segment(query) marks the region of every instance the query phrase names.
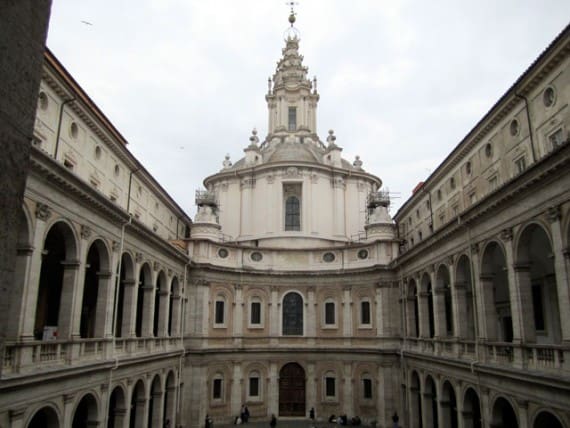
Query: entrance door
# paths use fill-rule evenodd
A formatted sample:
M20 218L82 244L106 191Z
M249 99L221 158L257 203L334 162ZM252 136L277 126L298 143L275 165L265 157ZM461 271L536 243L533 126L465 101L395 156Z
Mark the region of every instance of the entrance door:
M305 416L305 373L303 368L297 363L288 363L281 368L279 380L279 416Z

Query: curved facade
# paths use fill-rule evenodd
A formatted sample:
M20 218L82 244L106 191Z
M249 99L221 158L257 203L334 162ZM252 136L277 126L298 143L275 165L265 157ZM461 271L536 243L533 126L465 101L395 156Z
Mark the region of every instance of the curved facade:
M308 80L296 34L288 38L267 92L268 133L262 142L254 129L243 158L233 163L226 157L222 170L204 179L205 189L196 193L197 212L194 223L125 147L127 142L48 50L46 55L36 117L30 167L18 231L15 281L10 288L0 365L0 425L8 427L119 427L202 426L207 415L217 423L230 423L246 403L253 421L267 421L271 414L304 420L312 407L319 421L334 415L359 416L365 424L388 427L396 410L402 427L570 428L570 144L570 28L566 28L496 103L393 217L388 214L389 197L379 178L363 170L360 158L346 162L332 130L322 142L316 132L318 94L315 80Z

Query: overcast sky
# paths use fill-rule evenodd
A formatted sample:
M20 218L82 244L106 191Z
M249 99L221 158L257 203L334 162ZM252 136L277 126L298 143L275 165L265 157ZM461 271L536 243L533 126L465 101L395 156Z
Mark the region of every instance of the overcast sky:
M393 203L392 214L411 194L412 187L426 178L554 38L569 22L570 0L384 1L374 0L298 0L296 25L301 35L300 51L311 76L317 75L320 96L317 120L319 137L324 141L328 130L333 128L344 157L351 162L359 154L367 171L380 177L387 188L401 195ZM194 215L194 190L202 187L202 179L220 170L226 152L234 162L241 158L254 126L262 138L267 134L267 113L265 99L268 79L281 55L289 10L282 0L53 0L47 45L128 141L130 150L189 214Z

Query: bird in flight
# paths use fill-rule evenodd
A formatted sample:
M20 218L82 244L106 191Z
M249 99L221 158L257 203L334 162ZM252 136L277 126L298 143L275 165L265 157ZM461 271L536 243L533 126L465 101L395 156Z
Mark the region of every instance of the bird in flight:
M86 25L92 26L93 24L87 21L81 20L80 22Z

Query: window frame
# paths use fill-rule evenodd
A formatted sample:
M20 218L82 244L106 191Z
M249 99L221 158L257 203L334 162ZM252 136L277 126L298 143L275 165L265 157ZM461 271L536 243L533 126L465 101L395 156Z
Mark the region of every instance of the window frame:
M256 369L248 374L247 391L247 401L263 401L261 374ZM252 395L252 380L256 378L257 384L257 395Z
M250 300L248 307L249 307L248 320L248 328L253 329L260 329L264 328L264 311L261 299L257 296L253 296ZM253 317L254 313L253 309L254 305L259 305L259 322L254 322Z
M213 402L223 402L224 392L224 386L223 377L222 375L218 373L212 379L212 384L211 397ZM219 388L217 386L218 384ZM218 394L215 393L218 392Z
M369 298L364 298L360 300L359 309L358 307L359 312L358 317L359 315L358 321L359 319L359 328L372 328L373 325L372 320L372 306L371 299ZM368 323L364 323L364 312L363 307L364 303L368 305Z
M323 328L328 329L334 329L338 327L337 320L337 312L336 303L333 299L329 298L323 302L323 307L322 320ZM328 313L328 308L331 308L332 305L332 313ZM329 315L332 315L332 322L330 322Z
M330 401L336 402L338 397L337 396L337 386L336 377L335 373L331 372L326 372L323 377L323 400L325 401L332 402ZM329 388L333 388L331 392ZM329 393L332 392L332 394Z
M297 131L298 126L297 121L297 107L295 106L288 106L288 112L287 129L290 133L291 132Z
M225 296L217 295L214 301L213 320L213 324L214 328L226 328L227 312L227 308ZM219 312L218 313L219 305L221 303L221 321L222 322L218 321L219 317L218 318Z

